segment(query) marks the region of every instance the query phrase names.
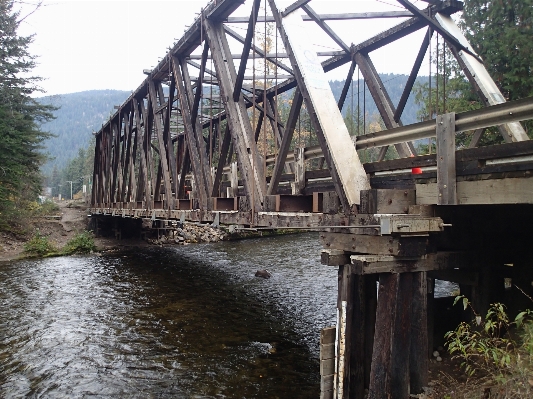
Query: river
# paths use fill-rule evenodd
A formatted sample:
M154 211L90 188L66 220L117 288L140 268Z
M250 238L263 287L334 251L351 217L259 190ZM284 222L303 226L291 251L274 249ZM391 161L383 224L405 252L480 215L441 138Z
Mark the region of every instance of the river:
M237 398L317 398L319 394L319 329L334 325L337 282L337 269L321 265L317 233L247 240L171 247L140 248L113 254L66 257L20 261L0 264L0 397L42 397ZM270 280L254 277L255 271L267 268L272 274Z

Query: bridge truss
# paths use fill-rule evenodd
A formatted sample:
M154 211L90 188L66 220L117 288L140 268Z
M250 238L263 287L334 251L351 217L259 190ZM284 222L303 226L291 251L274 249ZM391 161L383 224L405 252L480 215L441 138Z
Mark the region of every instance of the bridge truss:
M450 16L462 9L461 1L424 0L426 8L419 8L408 0L397 0L398 11L343 14L318 14L308 0L299 0L281 10L275 0L213 0L203 11L140 85L96 134L91 210L95 217L147 218L164 223L177 221L234 225L238 228L322 228L323 263L339 266L339 323L335 329L322 331L322 397L359 398L367 388L372 398L383 397L384 392L399 398L421 391L427 382L427 351L432 348L428 330L428 293L436 276L465 284L486 302L486 295L471 278L471 265L480 265L465 248L485 249L472 236L458 244L458 235L445 235L445 229L468 214L464 209L450 211L450 205L532 204L533 147L519 121L533 118L533 99L508 103ZM401 119L433 37L438 37L447 46L486 108L461 114L446 113L445 105L432 111L428 121L404 126ZM399 102L394 105L372 61L372 53L422 29L426 33ZM341 116L356 72L361 74L386 128L382 131L352 135ZM348 44L330 25L331 20L356 20L370 18L402 18L402 22L360 44ZM339 100L334 98L325 73L348 65L348 72ZM316 25L337 49L318 53L309 40L309 24ZM496 126L506 144L477 148L487 127ZM436 153L417 154L413 141L430 138L435 144ZM472 135L469 148L456 152L455 134L469 131ZM361 162L360 151L374 151L375 162ZM514 259L516 247L508 236L508 256ZM475 229L480 235L494 229L479 225ZM232 16L247 6L248 17ZM464 267L467 271L450 275L450 270ZM409 357L398 353L405 347L411 348ZM376 281L380 288L379 302L375 294ZM235 26L245 26L243 36ZM383 160L393 152L396 159Z

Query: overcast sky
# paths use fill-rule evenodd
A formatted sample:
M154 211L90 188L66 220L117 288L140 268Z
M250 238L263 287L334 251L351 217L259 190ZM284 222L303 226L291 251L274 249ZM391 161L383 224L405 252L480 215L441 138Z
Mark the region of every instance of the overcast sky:
M141 71L155 66L175 40L182 36L186 25L190 24L202 7L208 4L207 0L159 0L143 1L121 0L44 0L43 6L25 20L20 27L20 35L36 34L35 40L31 48L32 53L39 56L36 74L47 79L42 84L48 95L68 93L97 89L135 90L145 77ZM378 71L384 73L409 73L424 33L420 32L371 54ZM397 10L402 9L395 0L313 0L310 4L318 13L331 13ZM334 21L328 22L348 44L360 42L402 21L401 19L362 21ZM320 31L310 34L319 51L327 51L336 45ZM345 79L346 67L330 75L330 79ZM248 15L251 1L247 0L245 5L234 14ZM21 14L29 13L32 8L26 1ZM427 75L428 64L426 60L421 73ZM417 0L418 7L425 7L426 3ZM292 3L279 1L280 7Z

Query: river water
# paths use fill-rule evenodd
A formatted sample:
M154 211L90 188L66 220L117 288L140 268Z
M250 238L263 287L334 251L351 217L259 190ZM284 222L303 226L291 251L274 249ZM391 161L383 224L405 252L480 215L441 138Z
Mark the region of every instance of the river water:
M230 242L135 249L118 254L53 258L0 264L0 397L27 397L252 398L317 398L319 394L319 330L335 324L337 282L336 268L320 265L318 234L305 234ZM254 277L255 271L267 268L273 276L267 280Z

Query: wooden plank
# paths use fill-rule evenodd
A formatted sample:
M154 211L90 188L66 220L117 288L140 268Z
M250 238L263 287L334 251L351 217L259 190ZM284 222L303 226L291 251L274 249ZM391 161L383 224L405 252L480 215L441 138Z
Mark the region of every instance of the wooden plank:
M411 324L412 289L413 283L413 273L400 274L399 290L398 288L397 299L396 318L393 333L391 361L391 399L404 399L409 397L409 361L410 357L407 351L410 346Z
M426 255L422 258L403 258L391 256L375 255L351 255L351 261L354 266L353 271L357 274L397 273L410 273L435 270L459 268L462 267L468 268L473 266L474 257L471 253L465 252L439 252Z
M426 272L420 272L418 273L413 273L412 280L411 322L410 340L409 365L410 394L416 394L423 393L423 388L428 386L428 355L427 304L427 276Z
M334 375L328 375L326 376L322 376L321 379L321 394L323 393L325 394L330 393L332 398L333 393L334 379ZM323 396L326 397L328 396Z
M344 398L363 398L365 387L365 356L368 356L365 352L366 326L366 315L367 307L366 303L367 299L365 276L354 276L352 278L352 296L348 299L353 301L350 328L350 334L348 339L350 340L349 367L349 389Z
M379 293L377 305L374 343L372 357L372 361L368 399L375 399L388 398L392 394L391 389L391 370L393 333L395 329L396 318L397 296L399 288L400 274L382 274L379 278Z
M517 178L497 179L473 181L457 181L457 204L461 205L488 204L529 204L533 203L533 178L529 177ZM429 205L438 203L438 192L437 183L429 183L425 184L416 184L416 200L418 205Z
M335 358L335 344L334 343L330 344L320 345L320 360L325 360Z
M350 264L339 266L338 275L338 283L337 310L339 315L337 333L337 352L336 357L337 365L336 369L337 373L336 390L338 399L350 398L350 380L351 376L350 369L350 364L353 340L352 334L353 322L353 307L354 285L356 277L352 273Z
M455 152L455 113L450 113L443 115L438 115L436 123L437 147L437 169L438 205L457 205L457 192Z
M356 234L336 233L322 232L320 235L320 240L323 247L329 250L341 250L350 253L375 254L378 255L404 256L418 257L427 254L429 247L427 237L398 237Z
M320 343L321 345L325 345L335 343L336 331L336 327L328 327L323 329L322 328L320 335Z
M364 384L365 388L368 389L370 382L371 366L373 354L373 349L375 332L376 320L377 298L377 287L378 275L364 275L365 293L365 309L364 332L364 365L365 369Z
M323 249L321 252L321 264L329 266L336 266L343 265L351 263L349 254L348 254L341 250L329 249Z
M335 363L332 359L329 359L325 360L321 360L320 363L320 374L326 376L326 375L330 375L335 373Z
M361 191L361 197L360 212L368 214L390 214L399 213L405 214L409 212L409 206L415 205L416 199L415 190L374 189Z

